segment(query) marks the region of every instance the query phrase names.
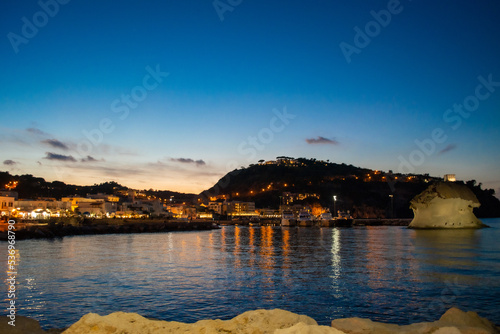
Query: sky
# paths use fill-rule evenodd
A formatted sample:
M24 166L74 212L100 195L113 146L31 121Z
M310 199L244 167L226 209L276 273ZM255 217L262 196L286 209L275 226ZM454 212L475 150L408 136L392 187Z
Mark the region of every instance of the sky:
M500 2L492 0L470 1L391 0L387 1L327 1L199 0L159 1L5 0L0 3L1 66L0 85L0 169L15 174L27 174L84 186L112 180L136 189L158 189L200 193L232 169L281 156L313 158L380 170L407 173L428 173L434 177L453 172L460 181L474 179L500 194L500 19Z

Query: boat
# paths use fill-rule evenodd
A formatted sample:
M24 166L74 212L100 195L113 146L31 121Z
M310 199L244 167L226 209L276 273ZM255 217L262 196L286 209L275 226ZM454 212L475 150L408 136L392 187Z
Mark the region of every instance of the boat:
M305 211L301 211L299 214L298 219L298 225L301 226L312 226L313 224L312 216L311 216L309 212Z
M345 212L339 211L337 216L333 218L333 226L340 227L352 227L353 225L353 219L349 211Z
M329 212L325 212L320 215L319 220L320 226L329 227L329 226L333 226L333 218L331 213Z
M296 220L295 216L291 210L284 210L282 213L281 221L281 225L284 226L296 226L297 221Z

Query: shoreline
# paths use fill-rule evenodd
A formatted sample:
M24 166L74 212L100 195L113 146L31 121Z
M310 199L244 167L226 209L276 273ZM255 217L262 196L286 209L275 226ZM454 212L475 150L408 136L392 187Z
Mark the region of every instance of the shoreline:
M48 239L61 238L69 236L111 234L150 233L158 233L180 231L197 231L217 229L219 227L211 221L201 220L194 220L190 221L180 220L154 219L82 219L78 220L73 218L61 218L45 221L16 221L15 225L16 227L15 232L16 240L37 239ZM7 229L2 229L0 233L0 241L7 241Z
M219 225L230 226L280 226L280 219L265 219L258 222L222 220L216 221L200 219L188 220L154 218L148 219L116 218L92 219L72 217L68 218L58 218L46 220L16 220L15 226L16 240L39 239L48 239L61 238L69 236L111 234L150 233L159 233L179 231L197 231L218 229ZM412 219L353 219L353 226L408 226ZM0 241L7 241L7 224L0 224Z

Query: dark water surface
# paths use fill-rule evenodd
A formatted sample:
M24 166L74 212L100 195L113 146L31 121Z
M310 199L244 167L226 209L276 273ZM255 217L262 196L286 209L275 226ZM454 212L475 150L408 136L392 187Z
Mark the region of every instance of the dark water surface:
M212 231L145 234L81 236L69 237L59 240L26 240L16 242L18 265L17 287L19 314L35 318L46 328L68 326L87 313L92 312L104 315L115 311L136 312L146 317L187 322L210 318L229 319L247 310L280 308L313 317L321 324L329 324L332 319L355 316L402 324L419 321L434 321L451 306L457 306L464 310L473 310L499 324L500 320L500 219L483 219L493 228L478 230L446 230L418 231L397 227L315 228L249 227L226 227ZM7 306L6 275L7 243L1 242L5 258L0 268L3 274L2 299L3 314Z

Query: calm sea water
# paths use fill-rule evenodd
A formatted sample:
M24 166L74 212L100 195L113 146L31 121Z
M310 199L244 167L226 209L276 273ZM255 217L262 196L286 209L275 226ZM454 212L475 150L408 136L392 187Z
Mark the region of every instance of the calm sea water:
M67 237L60 240L29 240L17 242L18 271L17 284L19 314L38 319L44 328L69 326L86 313L92 312L104 315L116 311L136 312L146 317L187 322L210 318L229 319L247 310L280 308L313 317L321 324L329 324L332 319L355 316L402 324L418 321L434 321L451 306L457 306L464 310L472 310L500 324L500 219L484 219L493 228L478 230L417 231L399 227L315 228L251 227L233 226L211 231L152 234L108 235ZM4 283L1 289L4 313L6 306L6 258L1 265ZM2 241L1 246L6 257L6 243Z

